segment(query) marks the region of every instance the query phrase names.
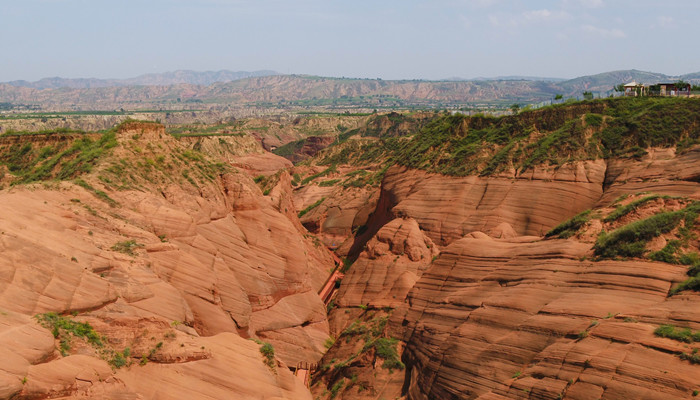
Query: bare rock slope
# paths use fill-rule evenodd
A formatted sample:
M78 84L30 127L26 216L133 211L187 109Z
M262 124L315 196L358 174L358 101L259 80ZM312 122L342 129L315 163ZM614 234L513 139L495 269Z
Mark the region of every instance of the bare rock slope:
M162 127L130 123L117 132L118 147L77 185L71 183L19 186L0 191L1 212L0 225L0 319L2 398L52 398L78 396L109 398L311 398L308 391L285 367L301 361L312 362L320 358L329 329L324 306L317 293L333 263L330 253L303 236L299 222L263 195L248 175L214 163L164 134ZM274 354L262 355L259 345L246 338L255 338L273 345ZM129 171L130 164L148 165L144 159L158 160L149 167ZM169 149L161 154L158 147Z
M610 233L630 226L640 229L634 222L666 213L676 222L686 206L699 198L697 148L679 154L667 149L652 149L640 160L620 159L568 163L558 168L535 167L529 173L509 176L508 171L492 177L451 177L393 166L384 178L377 206L368 222L367 232L350 239L357 258L342 281L336 308L331 314L331 332L338 340L322 360L329 368L316 377L315 395L335 388L341 398L372 398L389 393L411 399L545 399L694 398L700 373L693 357L698 348L691 338L680 341L658 335L659 328L668 325L692 331L700 329L699 298L695 291L674 292L679 283L688 279L686 265L649 260L649 252L679 248L690 257L698 251L692 210L680 227L652 232L643 255L616 260L598 256L595 238L604 230ZM542 237L552 228L587 209L594 209L579 219L568 240ZM385 338L405 365L402 380L395 380L397 364L385 364L390 352L372 351L379 338ZM374 314L388 311L388 327L373 331ZM347 350L358 339L365 345ZM395 373L386 376L391 365Z

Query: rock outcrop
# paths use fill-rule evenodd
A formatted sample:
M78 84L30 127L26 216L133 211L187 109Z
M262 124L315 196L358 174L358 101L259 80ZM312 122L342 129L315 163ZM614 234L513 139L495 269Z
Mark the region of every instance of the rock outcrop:
M617 197L645 192L699 199L697 148L682 154L653 148L642 160L619 159L569 163L557 169L539 167L525 175L500 174L492 177L449 177L392 166L383 181L380 197L365 234L352 238L356 259L343 280L336 303L340 308L331 312L331 332L339 339L324 359L350 357L341 340L357 328L363 309L394 308L385 337L400 339L398 349L406 366L403 390L390 378L382 377L381 363L334 364L320 379L329 389L350 371L361 377L374 370L376 379L366 379L376 396L378 388L395 390L410 399L619 398L692 398L698 389L699 368L679 355L694 354L695 345L657 336L655 330L665 324L699 330L698 295L688 291L669 297L672 288L686 279L687 266L645 260L595 260L592 247L603 226L598 219L571 240L543 239L544 232L590 207L603 216L613 211ZM660 211L659 206L673 212L691 200L668 199L649 204L650 210L637 210L605 228L610 230ZM341 398L364 398L347 381ZM660 237L660 243L651 243L649 247L659 251L668 241Z
M128 124L118 134L119 145L111 157L97 166L95 176L86 176L79 186L69 183L22 186L0 191L0 253L0 337L3 361L0 372L3 388L0 398L49 398L77 396L112 398L192 398L198 394L213 398L310 398L309 392L286 368L300 361L314 362L322 356L329 329L324 305L317 293L334 264L330 253L307 238L293 213L279 210L284 203L291 208L291 199L279 192L276 205L262 194L249 175L231 169L212 177L208 161L199 153L188 153L157 124ZM124 173L141 180L138 189L104 190L95 189L118 178L112 159L140 163L136 155L151 156L143 149L156 148L155 142L173 154L185 154L180 168L189 168L188 180L176 178L184 175L168 157L160 162L169 166ZM99 345L91 345L68 328L42 327L31 316L49 312L57 313L67 320L89 323L103 339ZM259 345L246 338L255 338L272 344L274 365L266 365ZM159 168L170 168L169 174L161 173Z

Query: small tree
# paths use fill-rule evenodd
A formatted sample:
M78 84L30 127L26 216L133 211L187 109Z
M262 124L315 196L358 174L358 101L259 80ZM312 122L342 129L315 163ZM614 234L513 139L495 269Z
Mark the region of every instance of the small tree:
M624 92L625 90L624 84L619 84L613 87L614 91L619 92Z
M513 114L518 114L518 113L520 109L520 105L516 103L516 104L511 105L510 108Z
M681 79L674 84L678 90L687 88L687 87L689 84Z
M584 91L583 94L584 99L589 100L593 99L593 93L589 91Z
M556 100L560 100L563 99L563 95L561 94L556 94L554 99Z

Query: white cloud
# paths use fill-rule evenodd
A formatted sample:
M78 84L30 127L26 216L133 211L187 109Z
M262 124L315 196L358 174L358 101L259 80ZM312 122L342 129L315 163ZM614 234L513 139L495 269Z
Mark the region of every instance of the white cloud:
M675 22L673 17L667 16L658 16L655 23L651 25L651 28L670 28L675 26Z
M625 32L620 29L615 28L609 29L595 26L591 25L583 25L582 28L585 32L594 35L606 38L625 38L626 36Z
M579 0L580 4L588 8L599 8L604 6L604 1L602 0Z
M469 2L477 6L482 7L489 7L495 4L498 0L472 0L474 1Z
M571 15L563 11L553 11L546 9L539 10L529 10L517 15L509 14L494 15L496 14L489 15L489 21L493 27L514 27L545 22L553 22L569 20Z
M551 11L547 9L543 9L539 10L535 10L527 11L522 14L522 18L526 21L537 21L558 20L562 20L569 19L570 15L563 11Z

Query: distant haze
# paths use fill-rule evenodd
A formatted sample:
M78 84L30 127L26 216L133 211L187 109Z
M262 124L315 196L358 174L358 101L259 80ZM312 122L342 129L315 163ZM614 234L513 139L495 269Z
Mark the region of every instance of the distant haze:
M46 77L122 79L152 73L181 70L212 71L249 71L272 70L282 73L392 79L432 79L490 77L550 77L567 79L606 71L634 69L659 72L674 76L700 69L700 54L696 51L700 28L693 17L700 14L700 2L693 0L669 0L662 2L647 0L430 0L339 1L315 0L162 0L113 2L98 0L7 0L1 2L0 49L0 81L35 81Z

